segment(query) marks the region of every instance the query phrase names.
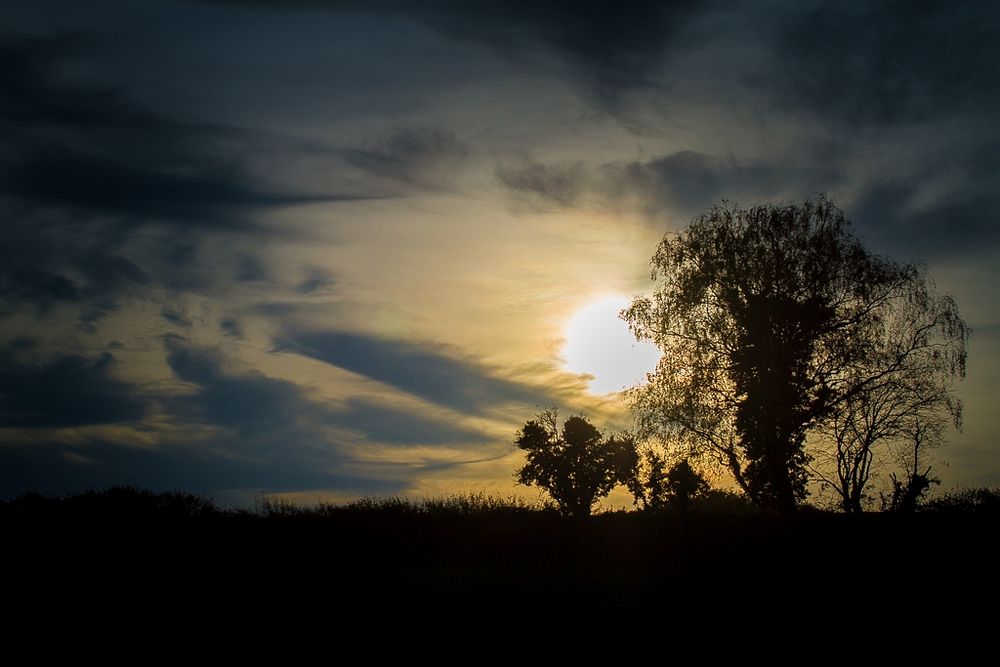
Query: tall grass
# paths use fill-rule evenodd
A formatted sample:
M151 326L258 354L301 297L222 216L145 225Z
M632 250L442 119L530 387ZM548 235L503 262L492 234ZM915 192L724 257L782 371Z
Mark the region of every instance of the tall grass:
M555 512L555 507L550 503L529 501L514 495L504 496L483 491L416 499L398 496L378 497L365 497L344 504L320 503L313 505L299 505L279 496L265 494L260 497L255 506L255 514L267 518L315 518L336 516L368 514L384 516L426 516L430 517L459 516L479 516L504 514L544 513Z

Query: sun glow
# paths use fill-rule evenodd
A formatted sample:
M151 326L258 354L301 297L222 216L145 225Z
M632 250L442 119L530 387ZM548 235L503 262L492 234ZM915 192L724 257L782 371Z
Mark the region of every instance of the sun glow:
M644 381L646 373L654 369L662 353L648 341L637 341L624 321L619 318L619 312L630 304L630 300L622 295L608 295L597 299L576 311L564 330L565 342L562 351L563 366L569 372L591 375L590 391L595 394L604 394L616 392Z

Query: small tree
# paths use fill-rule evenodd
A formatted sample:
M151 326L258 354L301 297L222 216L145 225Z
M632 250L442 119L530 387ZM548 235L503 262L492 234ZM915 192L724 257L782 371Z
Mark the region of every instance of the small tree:
M711 489L705 478L692 467L687 459L683 459L670 468L666 476L667 504L683 512L687 510L691 501L705 495Z
M564 514L576 517L589 516L596 502L607 495L617 484L628 484L634 477L639 458L634 439L624 435L607 438L583 416L568 417L560 431L558 427L558 413L554 408L538 413L535 419L527 421L517 435L515 445L527 453L527 461L515 474L519 484L538 486L550 494Z
M940 484L940 480L931 476L931 466L927 464L928 450L940 445L942 437L942 423L938 421L921 421L917 419L912 422L906 432L908 440L900 444L895 453L898 462L904 471L903 478L899 478L895 472L890 475L892 487L890 495L882 494L882 507L883 511L904 512L915 512L931 486Z
M667 500L667 458L661 453L650 447L646 447L642 453L641 462L637 467L636 474L632 476L628 485L637 505L641 505L643 510L657 511L662 509L665 505Z
M638 504L645 510L658 511L669 507L684 511L689 507L690 501L703 496L710 490L710 486L705 478L691 466L687 458L680 460L668 467L668 457L652 448L647 448L643 453L641 463L628 485Z

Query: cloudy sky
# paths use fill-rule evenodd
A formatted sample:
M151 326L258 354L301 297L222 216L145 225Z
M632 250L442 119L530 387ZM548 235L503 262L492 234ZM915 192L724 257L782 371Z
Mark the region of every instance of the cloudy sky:
M621 398L603 392L622 383L577 333L604 327L591 316L649 288L648 261L658 240L723 198L743 204L796 200L824 191L841 206L870 247L897 259L924 261L941 291L953 294L972 329L968 376L959 391L966 404L965 427L939 454L945 484L1000 484L998 279L1000 274L1000 11L993 2L654 2L382 1L4 0L0 19L0 496L31 490L57 493L118 483L201 492L235 503L267 490L310 500L396 493L418 495L482 488L513 492L513 433L542 406L585 412L603 427L629 423ZM614 366L633 363L628 349Z

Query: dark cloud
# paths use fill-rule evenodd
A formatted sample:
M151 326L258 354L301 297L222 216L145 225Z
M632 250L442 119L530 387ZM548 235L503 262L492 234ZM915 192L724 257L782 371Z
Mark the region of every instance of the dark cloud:
M522 0L487 0L480 2L465 2L461 0L433 0L416 4L399 0L295 0L288 2L273 0L206 0L214 4L247 5L285 10L296 7L303 8L386 13L402 16L425 25L448 38L481 44L517 62L536 59L532 66L538 68L537 56L554 56L586 93L585 98L596 107L629 125L633 123L623 98L631 89L660 89L663 79L664 56L690 19L702 10L703 2L671 0L557 0L546 2L530 2Z
M269 279L269 272L263 261L259 257L251 255L242 255L237 259L236 274L236 280L239 282L261 282Z
M496 370L472 358L458 356L450 348L341 332L293 332L276 341L275 350L292 352L343 368L393 386L404 391L458 411L474 413L499 407L511 401L531 405L542 403L547 398L544 391L500 376Z
M48 308L52 303L60 301L77 301L80 297L79 290L75 282L67 276L47 271L41 268L15 264L0 274L0 291L6 300L12 302L24 300L37 304L42 310Z
M243 328L241 324L237 319L230 317L222 317L219 322L219 327L225 336L236 339L241 340L245 337Z
M152 399L143 395L136 386L114 377L115 358L109 351L92 358L79 355L62 355L49 359L37 360L32 353L34 347L22 339L0 349L0 427L15 428L49 429L91 425L134 422L144 419L154 405Z
M470 149L467 144L457 139L452 132L440 129L416 128L401 128L377 140L371 141L360 148L345 150L344 155L348 162L357 168L380 177L424 187L445 187L454 176L458 168L469 155Z
M290 438L310 432L309 423L323 423L328 413L322 406L310 400L299 386L291 382L268 377L256 371L237 373L227 371L224 366L224 358L218 350L194 346L182 337L170 335L165 338L168 365L178 378L197 386L196 392L173 398L168 407L178 418L231 429L243 437L274 444L268 437Z
M97 325L99 321L108 315L120 310L120 306L110 298L103 296L98 296L88 301L85 307L80 311L77 324L78 328L87 333L93 334L97 332Z
M0 40L0 92L9 92L0 108L1 137L7 150L0 162L0 183L6 195L50 207L127 216L133 224L157 221L205 226L240 227L252 224L246 212L261 207L358 198L350 195L279 192L253 175L248 164L248 153L254 149L254 134L241 128L186 122L143 107L123 90L91 83L74 83L56 75L57 66L70 63L79 49L67 47L84 41L73 35L54 38L27 38Z
M699 11L702 3L667 0L560 0L553 2L525 2L518 0L496 0L479 3L467 3L446 0L432 5L399 3L408 9L409 15L448 36L485 43L511 58L521 59L534 48L540 47L554 54L570 66L572 76L585 92L585 99L598 109L616 118L631 130L642 130L641 126L628 107L625 95L636 89L661 90L665 79L665 55L691 17Z
M435 445L463 445L488 443L491 438L482 432L456 423L430 418L411 411L405 411L364 399L352 399L348 402L347 411L338 416L338 421L347 427L364 433L369 440L394 445L430 444Z
M157 275L147 267L170 266L168 283L184 284L185 280L174 264L189 264L204 236L213 232L263 232L258 214L276 207L323 201L355 200L363 195L295 192L267 181L252 163L264 148L295 153L298 145L230 126L188 122L144 106L125 90L69 74L79 58L101 42L71 35L51 38L15 36L0 34L0 211L6 239L0 250L0 299L8 311L27 306L42 314L57 304L70 304L80 309L80 327L92 331L100 318L116 309L121 296L151 283ZM137 256L132 243L138 236L149 237L151 227L168 238L164 244L152 248L153 256ZM175 250L186 250L188 257L174 257Z
M304 295L320 292L331 287L336 283L333 274L329 271L321 267L308 267L304 270L305 276L302 281L295 286L295 291Z
M843 179L842 171L833 166L808 166L757 160L739 160L732 156L716 157L693 151L681 151L644 162L614 163L604 165L600 168L605 195L615 199L631 195L637 197L643 207L652 213L670 210L689 216L699 214L722 199L738 202L755 201L785 197L797 199L828 189Z
M58 441L28 444L6 443L0 448L0 497L10 497L29 491L56 495L128 484L156 491L182 490L210 495L233 491L289 492L328 489L360 495L392 495L402 493L407 483L405 479L376 479L353 470L350 474L333 469L329 460L296 456L278 457L268 460L240 456L216 446L193 446L189 443L171 443L155 448L130 447L106 440L94 440L84 443L70 444Z
M740 161L733 157L723 158L692 151L681 151L644 161L612 162L589 168L579 163L548 165L529 160L519 166L499 165L496 171L500 184L520 201L526 201L536 209L554 209L587 205L599 207L617 207L634 204L651 215L669 211L687 216L696 215L722 199L734 201L756 201L778 197L802 198L837 185L845 177L837 166L803 166L753 160Z
M544 164L531 159L525 159L517 163L498 164L495 169L495 175L502 187L512 194L521 202L534 209L541 210L574 206L589 186L589 174L580 162L565 164Z
M179 137L154 148L144 142L110 156L104 152L50 145L35 146L28 152L6 161L2 182L3 190L9 195L46 206L61 206L75 211L125 216L134 221L179 223L226 229L248 227L255 221L248 214L256 208L348 199L352 197L283 194L258 190L248 175L229 159L182 147L192 137ZM179 133L179 128L171 127L170 134Z
M291 382L268 377L256 371L235 372L225 369L225 359L218 350L193 346L187 340L177 336L167 336L166 340L168 364L177 377L198 387L196 392L172 399L169 407L178 417L232 430L247 442L276 439L288 443L298 436L317 443L330 439L322 431L322 427L335 427L361 432L369 441L397 445L428 444L446 445L481 443L489 439L479 431L412 411L378 403L371 399L353 398L343 407L336 407L314 400L299 386Z
M916 258L923 259L960 256L970 257L985 249L995 248L1000 238L1000 193L957 190L949 196L926 201L919 181L913 180L876 181L866 186L846 208L867 241L882 252L907 259Z
M411 465L401 466L389 460L379 462L380 480L361 473L330 429L354 431L369 441L398 446L419 445L464 446L482 453L491 440L478 430L397 407L383 405L370 398L353 398L342 406L331 406L312 397L299 385L254 371L234 371L220 350L198 346L178 335L164 337L168 363L174 374L193 389L179 395L158 397L172 424L206 428L201 435L177 440L165 436L156 447L137 448L98 437L65 441L53 434L51 441L37 440L30 444L7 440L0 449L0 495L8 496L30 490L55 493L127 483L154 489L182 489L211 493L229 489L262 489L272 491L331 489L359 493L399 493L418 470ZM21 360L39 349L35 339L21 338L9 343L0 356L0 424L5 427L45 428L142 421L152 406L137 387L114 379L110 373L114 359L107 353L93 360L68 355L45 363L31 363ZM424 468L447 469L462 463L429 458Z
M80 323L84 328L91 326L101 317L117 308L114 299L117 295L143 287L151 281L149 273L121 254L121 240L112 232L99 226L92 228L86 223L63 219L61 224L22 206L0 201L0 220L4 226L5 238L0 247L0 303L13 310L26 305L41 314L60 304L71 304L81 308Z
M781 104L845 123L884 125L945 117L959 112L994 118L1000 97L1000 20L1000 6L990 1L954 3L939 1L895 1L872 3L821 3L815 9L792 13L775 43L776 71L763 72L755 81L774 93Z
M189 328L193 325L191 321L184 313L172 308L163 308L160 313L161 317L167 322L172 325L184 328Z

